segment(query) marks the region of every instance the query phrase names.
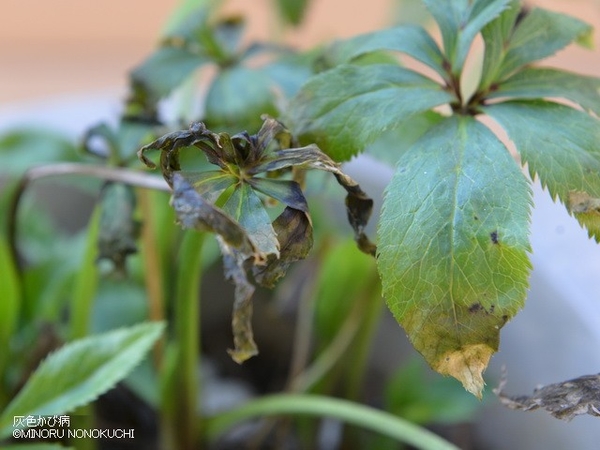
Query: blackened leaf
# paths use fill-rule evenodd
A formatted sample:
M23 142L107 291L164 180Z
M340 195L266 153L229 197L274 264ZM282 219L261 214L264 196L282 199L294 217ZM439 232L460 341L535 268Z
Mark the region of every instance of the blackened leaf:
M238 251L232 248L219 237L218 240L222 253L226 278L234 283L235 287L235 296L232 320L232 329L234 337L234 349L227 350L233 360L240 364L259 352L254 341L251 321L252 315L252 304L251 300L255 289L248 281L244 267L243 268L246 257Z
M260 263L266 259L268 255L273 254L279 257L279 244L269 216L264 207L261 200L249 185L245 183L241 183L234 191L223 206L223 210L231 216L243 229L246 235L254 245L257 253L255 255L255 263Z
M264 120L264 122L256 136L256 147L257 155L256 160L259 160L263 158L274 143L278 144L279 148L289 148L291 145L291 135L289 132L281 122L266 115L260 117Z
M290 207L308 213L308 206L300 186L297 182L289 180L282 180L262 178L257 178L255 177L248 180L248 182L254 189L279 201Z
M527 411L543 408L557 418L569 421L578 415L588 414L592 416L600 417L600 374L583 376L563 382L552 384L536 389L532 396L507 396L503 391L506 384L505 375L501 380L498 388L494 389L494 393L498 396L502 404L512 409Z
M179 173L173 175L173 195L171 201L172 205L183 228L189 228L204 231L215 232L220 236L226 245L235 249L243 255L248 257L256 253L255 246L243 228L223 211L206 201Z
M286 207L282 213L273 223L273 228L277 234L277 238L279 242L280 252L279 259L273 255L269 256L265 265L257 265L253 266L253 272L256 282L266 287L272 288L279 279L284 276L290 264L296 261L306 258L312 247L313 243L313 231L311 221L307 213L297 209Z
M284 121L301 143L308 142L317 144L321 150L337 161L344 161L361 152L384 131L397 126L412 115L426 111L436 106L451 102L456 98L439 84L424 76L410 70L391 64L373 64L365 66L342 65L312 77L302 88L298 94L291 102Z
M192 51L186 48L172 47L164 47L159 49L154 53L140 65L133 70L130 75L134 83L139 83L147 89L153 92L159 97L166 96L186 79L198 68L202 65L210 61L206 56Z
M101 212L98 240L98 259L109 259L114 265L115 272L123 274L126 272L126 258L137 251L136 241L139 231L139 223L133 218L136 205L136 199L133 187L120 183L107 182L102 188L100 204Z
M348 218L355 234L355 239L363 252L374 255L377 247L369 240L364 231L372 211L373 201L360 187L357 182L341 171L339 165L325 154L315 145L310 145L305 147L281 150L273 153L268 161L253 168L252 173L269 172L291 167L323 170L334 174L339 184L347 191L346 204Z

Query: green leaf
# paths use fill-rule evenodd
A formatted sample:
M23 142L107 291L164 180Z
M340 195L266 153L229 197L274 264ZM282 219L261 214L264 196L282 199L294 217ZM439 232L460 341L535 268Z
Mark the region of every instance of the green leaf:
M132 71L130 75L133 81L139 83L160 97L166 96L179 86L198 68L202 65L211 61L207 56L192 51L186 48L172 47L162 47L157 50L148 58Z
M551 196L560 200L598 242L600 238L600 215L595 204L600 195L600 122L586 113L565 106L549 102L537 102L513 101L484 107L484 111L503 126L527 165L532 176L538 176L543 186L548 188Z
M52 354L42 362L23 388L4 411L0 417L0 437L7 437L12 432L13 416L42 415L52 415L63 414L92 401L120 381L138 364L161 334L163 327L163 323L145 323L126 329L121 329L71 342Z
M535 8L526 14L516 27L510 39L509 45L502 63L495 77L495 81L501 81L523 66L552 55L574 41L584 39L593 31L591 26L573 17L541 9Z
M3 234L0 234L0 266L2 269L0 272L0 348L3 349L0 353L0 378L3 378L5 374L5 369L11 354L10 345L13 334L17 326L22 298L22 292L21 285L17 271L16 263L11 255L8 244Z
M521 99L562 98L569 100L600 115L600 78L590 77L555 69L543 68L526 68L515 74L499 85L498 89L490 93L486 98L490 99L507 97Z
M412 343L434 370L458 378L472 394L480 396L484 385L482 375L492 354L498 349L499 330L522 306L525 298L530 265L527 255L529 250L528 233L531 192L526 180L502 143L484 126L470 117L450 117L428 132L407 152L399 159L395 174L387 189L378 231L379 241L378 267L387 304L397 320L405 329Z
M235 190L223 206L223 210L239 223L250 239L259 253L265 258L270 254L279 255L279 244L269 216L257 194L253 191L252 187L246 183L241 183Z
M219 3L218 1L210 0L182 0L167 21L161 35L166 38L180 37L187 41L196 40L200 29L205 28L208 18L211 4Z
M479 90L486 90L492 83L495 79L497 72L502 64L505 53L507 48L516 22L521 9L521 0L511 0L506 8L497 19L487 24L482 30L482 35L485 45L485 49Z
M424 0L427 7L439 25L443 40L445 54L451 65L453 75L461 72L468 52L475 37L483 27L497 17L507 6L510 0L477 0L473 1L463 0L455 0L451 2L442 2L435 0Z
M309 5L309 0L276 0L276 2L280 16L285 22L291 25L296 26L300 25L306 13L307 8Z
M444 77L446 73L443 67L444 57L436 43L423 27L416 25L403 25L395 27L364 34L342 41L334 43L329 50L325 53L325 57L332 66L350 62L363 55L380 50L388 50L404 53L427 65Z
M209 128L225 127L229 129L254 129L260 127L262 122L260 118L261 114L276 115L276 109L274 105L274 97L271 85L265 74L260 71L240 66L223 69L212 82L206 97L206 118L205 122Z
M206 171L202 172L182 171L179 173L187 182L193 186L196 191L206 200L211 203L215 203L222 192L237 182L237 178L231 174L220 171Z
M344 161L364 150L365 146L372 142L386 129L398 126L409 117L453 100L453 96L436 83L425 77L412 71L393 65L377 65L363 66L343 65L314 77L305 84L299 94L293 99L288 112L289 117L283 121L290 125L294 134L303 142L314 142L326 153L337 161Z

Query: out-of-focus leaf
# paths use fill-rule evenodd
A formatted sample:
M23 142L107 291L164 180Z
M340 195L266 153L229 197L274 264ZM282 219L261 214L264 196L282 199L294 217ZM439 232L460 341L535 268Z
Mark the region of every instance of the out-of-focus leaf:
M59 161L64 162L69 161L73 161L78 159L77 151L74 145L65 137L55 132L37 129L18 129L0 136L0 173L8 175L12 177L18 177L29 168L35 165Z
M436 371L459 378L467 390L480 397L484 383L482 375L492 354L498 349L499 330L522 307L526 293L530 265L527 255L529 250L528 233L531 192L526 180L504 146L486 127L469 117L460 118L450 117L426 133L410 150L400 157L395 174L387 189L378 231L379 241L378 267L387 304L415 347Z
M493 78L497 81L501 81L518 69L533 62L550 56L574 41L583 40L593 31L591 26L573 17L541 9L535 8L527 13L519 23L510 37L510 41L501 65Z
M361 151L385 130L399 125L412 115L420 113L442 104L451 102L454 98L450 93L443 90L442 86L415 72L393 65L378 64L363 66L343 65L318 75L307 82L291 103L284 122L291 126L293 134L303 142L315 143L322 150L337 161L347 160Z
M214 36L223 52L228 55L233 55L237 53L245 26L245 22L243 16L232 16L217 23L214 29Z
M218 1L210 0L183 0L180 4L173 12L169 18L161 34L165 38L172 38L177 37L187 41L196 41L200 30L206 26L210 10L210 5L218 3Z
M600 115L600 78L590 77L555 69L545 68L525 68L501 83L498 88L485 97L489 99L507 97L521 99L562 98L569 100Z
M540 408L544 408L556 418L568 421L572 420L575 416L586 414L593 416L600 417L600 374L582 376L574 379L537 388L531 396L508 396L503 392L507 379L502 379L498 388L493 389L502 404L512 409L526 411L530 411Z
M0 276L0 348L3 349L0 353L0 377L5 375L4 370L10 356L10 342L17 325L22 299L22 292L16 264L11 255L8 244L5 239L4 235L0 234Z
M126 273L126 261L127 257L137 252L136 240L139 234L140 226L139 222L135 220L134 215L136 204L136 199L134 190L131 186L120 183L107 182L102 188L100 204L101 212L98 240L98 259L108 259L113 263L115 271L122 274Z
M194 189L181 175L175 174L173 178L173 196L171 201L172 205L183 228L189 228L201 231L208 231L213 232L221 236L225 244L237 250L242 254L247 256L255 254L256 251L253 243L248 236L245 230L239 224L223 211L203 199Z
M431 377L432 373L417 359L412 359L398 370L391 378L385 389L385 410L414 423L426 425L434 423L455 424L472 421L477 410L481 408L481 403L472 397L464 395L464 390L454 380L444 377Z
M285 275L290 264L303 259L307 256L311 249L313 244L313 231L310 218L306 212L301 210L290 207L286 207L273 223L273 227L279 243L279 258L273 254L269 255L265 264L253 266L253 274L256 281L261 285L266 287L273 288L278 280Z
M260 115L265 114L275 115L277 111L274 104L274 98L269 80L263 72L241 66L222 69L212 83L207 94L205 107L206 123L209 128L225 128L229 130L238 129L257 129L261 124Z
M261 71L277 86L281 89L286 98L292 97L299 91L302 86L314 72L313 67L316 57L316 52L298 53L292 53L288 51L275 60L261 67Z
M501 13L499 17L486 25L482 30L482 35L485 45L484 60L483 62L479 90L486 90L495 80L496 75L499 68L502 64L505 53L512 35L513 29L520 13L522 11L521 0L511 0L508 4L506 9Z
M597 209L597 204L600 194L600 122L586 113L555 103L539 101L513 101L486 106L483 110L504 127L522 157L523 162L527 163L532 178L537 175L543 186L548 188L551 196L560 200L598 242L600 238L600 213Z
M0 418L0 439L9 436L13 428L13 416L42 415L57 415L66 413L93 400L113 386L122 379L138 364L161 334L163 327L163 323L145 323L126 329L122 329L78 340L70 343L49 356L36 370L24 387L3 412Z
M309 0L276 0L277 8L280 15L283 20L287 23L291 25L296 26L300 25L305 15L310 2Z
M452 66L452 73L457 74L462 70L466 57L475 36L483 27L497 17L507 6L510 0L477 0L473 1L463 0L455 0L451 2L441 2L434 0L423 0L439 26L442 34L445 54Z
M198 68L202 65L207 63L211 60L207 56L197 52L194 52L187 48L173 47L161 47L148 58L133 70L130 75L134 83L138 83L146 88L160 97L168 95L176 88Z
M326 52L324 56L328 63L333 66L350 62L362 55L380 50L388 50L404 53L427 65L444 77L446 73L443 66L444 57L436 43L423 27L415 25L403 25L356 36L350 39L334 43Z

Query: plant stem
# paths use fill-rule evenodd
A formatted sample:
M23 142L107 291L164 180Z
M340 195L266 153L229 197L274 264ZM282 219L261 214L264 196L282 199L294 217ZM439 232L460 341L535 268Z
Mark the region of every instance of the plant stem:
M266 416L286 414L300 414L333 417L355 425L360 426L385 435L423 450L457 450L457 447L431 432L400 418L379 410L349 401L316 395L277 394L263 397L245 404L239 408L214 416L205 423L205 429L208 437L213 440L237 423L259 416Z
M200 431L197 410L199 394L198 372L200 367L199 348L200 326L199 290L202 268L202 246L205 235L196 231L185 232L180 248L179 262L176 286L175 311L175 355L174 364L169 367L167 385L164 394L167 434L167 439L173 443L168 447L182 450L197 450L199 442Z

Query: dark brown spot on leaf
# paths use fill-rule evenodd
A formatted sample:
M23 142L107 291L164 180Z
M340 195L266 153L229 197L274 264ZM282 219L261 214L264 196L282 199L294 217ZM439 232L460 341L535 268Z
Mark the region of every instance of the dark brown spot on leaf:
M494 231L490 233L490 238L493 244L497 245L498 244L499 244L498 236L498 232L496 231Z

